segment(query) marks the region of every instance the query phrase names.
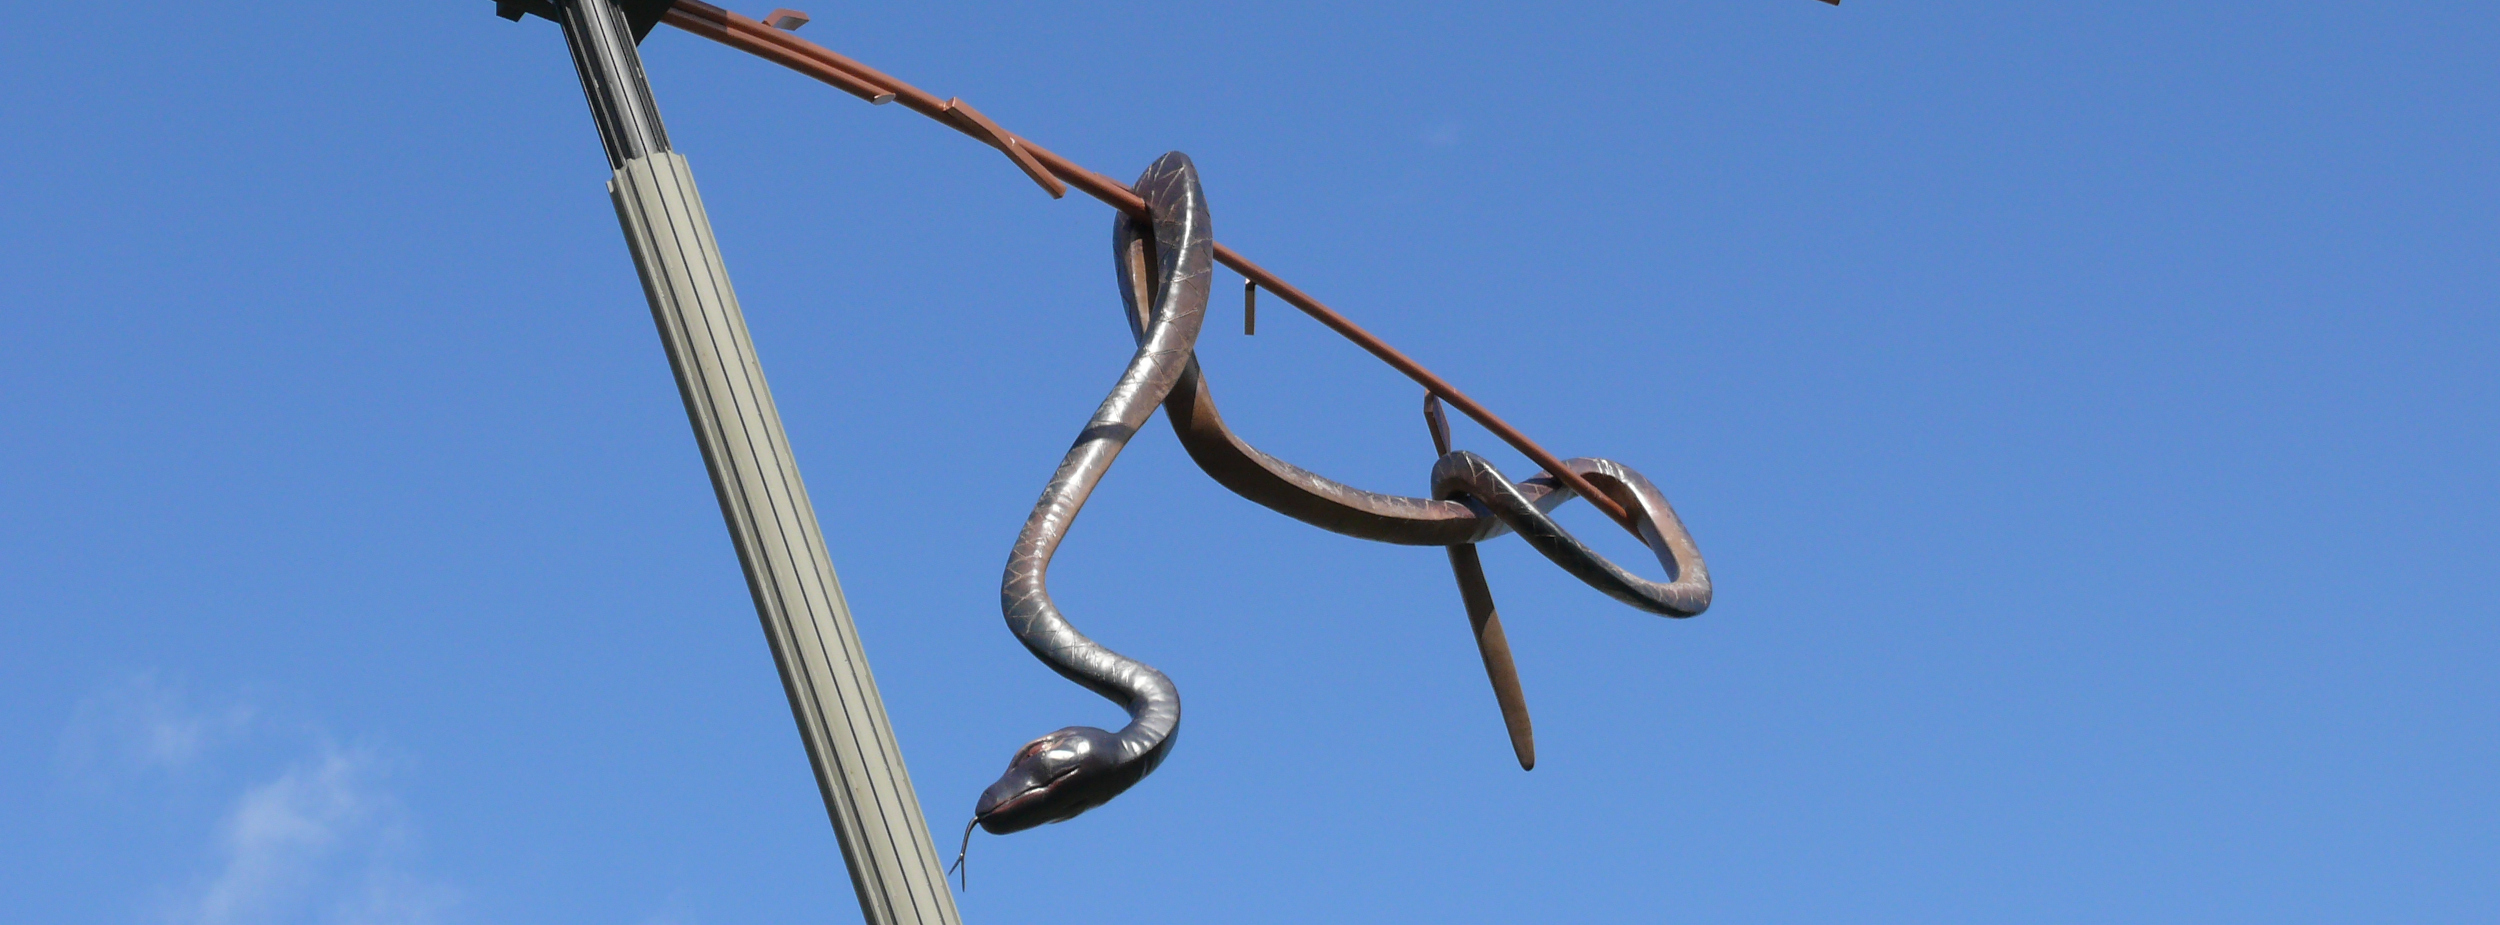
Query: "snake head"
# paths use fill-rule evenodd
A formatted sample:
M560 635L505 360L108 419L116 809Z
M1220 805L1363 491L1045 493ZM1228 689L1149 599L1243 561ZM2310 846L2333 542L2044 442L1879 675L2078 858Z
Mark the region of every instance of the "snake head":
M1143 775L1119 772L1119 741L1114 734L1092 727L1067 727L1034 740L1018 751L1004 774L984 791L976 806L975 821L991 834L1005 834L1069 819L1114 797Z

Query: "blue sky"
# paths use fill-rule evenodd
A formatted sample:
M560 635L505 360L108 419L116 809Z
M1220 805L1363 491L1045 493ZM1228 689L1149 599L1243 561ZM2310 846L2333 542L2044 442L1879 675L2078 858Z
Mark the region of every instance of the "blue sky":
M1175 148L1202 168L1218 237L1391 339L1562 453L1622 459L1665 487L1709 556L1717 605L1682 623L1629 612L1506 541L1485 549L1537 722L1540 767L1514 766L1441 555L1324 535L1229 495L1195 470L1158 424L1123 456L1061 553L1052 588L1079 626L1175 677L1188 713L1173 759L1129 795L1073 823L974 842L967 922L1057 921L1129 902L1171 922L2469 921L2500 913L2500 634L2493 605L2500 90L2500 10L2477 4L1994 4L1710 0L1671 4L911 5L819 10L805 34L984 113L1093 169L1124 178ZM686 925L852 917L856 908L604 192L605 168L555 27L466 0L372 8L286 2L46 16L1 36L0 255L19 334L0 343L0 858L0 918L24 922ZM1120 715L1029 659L1000 625L995 582L1025 510L1131 349L1112 283L1106 208L1045 197L995 153L896 107L878 108L665 28L644 49L676 144L692 159L930 819L950 834L1015 747L1043 731ZM1431 458L1414 386L1272 301L1252 339L1221 299L1200 351L1232 423L1280 456L1369 488L1422 492ZM1639 550L1578 507L1567 521L1627 560ZM1466 425L1458 440L1524 475L1522 460Z

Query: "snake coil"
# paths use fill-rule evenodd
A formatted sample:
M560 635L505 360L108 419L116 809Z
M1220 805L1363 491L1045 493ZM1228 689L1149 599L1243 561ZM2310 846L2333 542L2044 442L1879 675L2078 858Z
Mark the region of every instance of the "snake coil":
M1053 604L1046 591L1047 567L1077 513L1126 443L1160 405L1192 460L1224 487L1264 507L1333 532L1391 544L1459 547L1515 532L1540 554L1599 591L1642 611L1687 618L1709 607L1709 576L1695 543L1657 486L1626 465L1594 457L1565 460L1564 465L1631 513L1634 529L1669 576L1663 583L1635 575L1594 552L1549 515L1575 493L1549 472L1513 484L1484 458L1465 451L1448 452L1432 467L1430 499L1383 494L1346 486L1257 450L1224 425L1193 350L1208 304L1213 257L1208 211L1194 166L1186 155L1174 151L1153 162L1134 187L1147 204L1149 219L1116 218L1113 255L1137 352L1049 481L1015 543L1001 586L1007 626L1031 653L1063 676L1123 706L1131 721L1117 732L1075 725L1046 735L1019 749L1004 774L980 795L972 824L998 835L1065 820L1112 799L1152 771L1169 753L1181 717L1177 689L1161 671L1112 651L1080 633Z

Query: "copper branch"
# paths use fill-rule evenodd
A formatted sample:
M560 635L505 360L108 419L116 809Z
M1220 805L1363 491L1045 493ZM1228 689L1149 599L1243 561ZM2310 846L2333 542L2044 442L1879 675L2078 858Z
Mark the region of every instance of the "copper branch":
M1055 197L1053 177L1131 216L1146 218L1146 203L1124 184L1092 172L977 115L957 99L941 98L779 28L697 0L677 0L662 22L785 66L873 103L893 101L1004 152ZM1635 520L1625 508L1540 445L1416 361L1332 309L1219 242L1213 251L1216 260L1355 343L1436 395L1518 451L1626 529L1635 530ZM1030 165L1037 163L1048 175L1035 175Z

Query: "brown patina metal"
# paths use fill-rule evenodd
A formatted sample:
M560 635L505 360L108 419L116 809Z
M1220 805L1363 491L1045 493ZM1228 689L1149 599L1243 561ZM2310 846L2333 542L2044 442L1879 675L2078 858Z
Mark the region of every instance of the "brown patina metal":
M999 150L1055 199L1072 185L1120 210L1112 229L1120 296L1139 349L1049 481L1017 539L1001 582L1001 612L1020 643L1055 672L1123 706L1131 721L1118 731L1073 725L1030 741L974 805L974 827L1001 834L1068 819L1108 801L1149 775L1168 755L1181 715L1177 686L1153 666L1113 651L1080 632L1047 594L1048 569L1076 516L1126 444L1159 407L1190 458L1220 485L1263 507L1343 535L1387 543L1444 547L1517 759L1524 770L1535 766L1534 737L1520 678L1475 545L1509 533L1583 583L1635 609L1676 619L1698 615L1712 603L1711 583L1699 549L1659 487L1625 464L1598 458L1559 459L1424 367L1272 273L1216 242L1196 166L1181 151L1164 154L1131 187L1096 174L1007 131L959 98L943 99L790 34L808 21L804 12L778 8L759 21L692 0L497 0L499 16L561 16L619 183L639 182L663 156L675 173L651 188L692 192L691 177L668 147L632 49L646 31L663 21L799 71L873 103L898 101ZM1225 425L1194 347L1206 315L1216 262L1244 276L1244 333L1255 333L1257 290L1268 289L1426 387L1425 419L1436 453L1427 497L1384 494L1338 482L1259 450ZM858 762L820 740L837 734L808 711L813 674L791 672L781 597L769 597L758 583L757 597L811 752L868 917L884 922L883 883L909 883L908 873L870 871L859 863L862 834L842 800ZM1603 557L1553 519L1551 511L1574 497L1586 499L1639 538L1667 575L1665 581L1647 579ZM1443 402L1447 401L1545 469L1515 483L1486 458L1454 446ZM743 560L772 544L738 531L791 509L800 515L797 547L817 549L816 573L833 580L807 506L771 505L761 514L723 487L722 502ZM752 466L752 455L720 463L721 433L694 415L716 483L747 484L724 466ZM637 255L668 250L643 234L621 191L618 205ZM865 685L870 735L853 744L890 743L872 684ZM677 362L679 333L655 284L652 304ZM824 622L849 639L848 621L834 592ZM778 467L794 472L776 422L767 420ZM906 810L914 803L898 759L887 762ZM901 827L881 812L873 828L923 830L915 814ZM709 232L693 202L697 248L709 252ZM727 292L714 255L709 286ZM704 386L685 385L690 410ZM939 888L938 917L954 918ZM770 410L759 379L749 385Z
M1008 133L960 98L950 98L945 110L959 130L972 135L1004 153L1030 178L1055 199L1065 197L1067 188L1021 145L1021 141Z
M1124 184L1086 169L973 113L957 99L943 99L793 34L698 0L677 0L662 22L780 64L876 104L891 100L1003 151L1054 197L1061 194L1027 165L1038 164L1047 174L1139 220L1147 217L1146 203ZM1628 531L1638 533L1638 523L1630 511L1532 439L1416 361L1280 277L1219 242L1214 245L1214 259L1333 330L1413 380L1531 460Z
M1523 770L1532 770L1536 762L1532 725L1522 686L1475 544L1469 543L1445 547L1469 622L1516 757ZM1454 449L1452 436L1438 396L1428 396L1423 410L1437 459L1448 456Z
M1190 355L1158 402L1192 460L1224 487L1265 507L1334 532L1388 543L1444 546L1516 758L1524 770L1535 766L1534 734L1523 688L1475 543L1514 529L1555 563L1617 599L1654 613L1688 617L1709 606L1709 579L1691 539L1657 490L1637 473L1609 460L1560 458L1413 359L1283 279L1217 241L1200 237L1197 253L1244 276L1244 333L1255 333L1257 290L1266 289L1425 387L1425 413L1437 454L1433 498L1384 495L1339 483L1259 451L1225 426L1195 355ZM696 0L678 0L661 21L783 65L874 103L896 101L1000 151L1055 199L1072 186L1123 212L1122 293L1141 343L1152 324L1153 236L1129 233L1154 219L1139 192L1007 131L959 98L942 98L794 35L783 28L745 17ZM1666 584L1639 579L1597 556L1542 512L1570 495L1582 498L1648 545L1671 574ZM1455 407L1545 470L1523 483L1511 483L1475 454L1455 452L1442 402Z

